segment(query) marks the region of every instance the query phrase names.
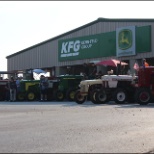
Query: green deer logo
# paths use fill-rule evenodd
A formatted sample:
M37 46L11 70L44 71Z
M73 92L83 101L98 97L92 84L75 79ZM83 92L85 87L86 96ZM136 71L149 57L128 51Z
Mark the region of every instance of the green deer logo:
M123 31L119 32L118 43L120 49L124 50L130 48L132 45L132 32L129 30L121 30Z

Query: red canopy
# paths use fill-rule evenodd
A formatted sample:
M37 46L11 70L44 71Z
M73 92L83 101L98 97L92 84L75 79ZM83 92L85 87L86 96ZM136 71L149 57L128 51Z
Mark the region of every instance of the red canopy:
M117 67L117 64L120 64L120 60L112 59L108 59L110 60L104 60L97 63L96 64L96 65L100 65L109 66ZM121 65L129 65L126 63L121 61Z

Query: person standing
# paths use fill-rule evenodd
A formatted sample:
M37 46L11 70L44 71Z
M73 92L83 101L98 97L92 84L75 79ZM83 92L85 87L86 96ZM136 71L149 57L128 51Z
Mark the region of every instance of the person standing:
M17 93L20 92L20 79L22 78L18 77L17 76L16 83L17 89Z
M84 70L83 71L85 76L88 77L89 75L89 68L87 63L84 63L83 68Z
M41 97L41 101L44 101L42 100L47 101L47 97L48 85L48 79L43 75L41 75L40 80L40 89Z
M146 67L150 65L146 62L146 58L145 60L144 58L142 62L144 67Z
M8 84L8 85L10 92L10 101L16 101L16 88L17 90L16 82L12 76L11 75L11 79Z
M92 70L90 75L90 79L94 79L96 76L97 71L97 67L93 62L92 65Z

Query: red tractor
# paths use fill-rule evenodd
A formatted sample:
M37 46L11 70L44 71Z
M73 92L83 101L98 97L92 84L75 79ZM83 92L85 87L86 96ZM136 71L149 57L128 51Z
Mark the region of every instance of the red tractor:
M154 66L150 66L146 67L140 67L138 71L138 82L136 86L135 96L134 96L137 103L139 103L141 105L146 105L153 100L154 96Z

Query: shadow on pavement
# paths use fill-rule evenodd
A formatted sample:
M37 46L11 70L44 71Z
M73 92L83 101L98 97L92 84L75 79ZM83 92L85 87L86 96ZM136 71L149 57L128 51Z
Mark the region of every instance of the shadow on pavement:
M119 103L117 107L116 105L116 108L154 108L154 103L150 103L146 105L142 105L135 103L128 103L126 104L120 104L119 106Z
M1 100L0 105L60 105L64 106L68 107L66 106L70 106L73 107L71 106L77 107L75 106L85 107L89 107L104 106L113 105L117 108L152 108L154 107L154 103L150 103L147 105L140 105L136 103L130 103L120 104L116 104L114 101L108 102L104 104L94 104L90 101L87 101L82 104L77 104L76 102L72 101L73 102L65 101L59 102L53 101L49 101L43 102L35 101L29 102L31 101L27 101L17 102L19 101L14 102L2 101Z
M27 101L17 102L19 101L13 102L5 101L1 101L0 103L0 107L2 105L20 105L18 106L23 105L60 105L65 106L69 106L73 107L72 106L76 107L77 106L88 107L92 107L104 105L105 104L99 104L101 105L97 104L93 104L91 101L87 101L82 104L77 104L77 103L73 101L72 102L66 101L57 102L59 101L55 102L57 101L47 101L43 102L42 100L42 102L38 101L34 101L30 102L31 101Z

